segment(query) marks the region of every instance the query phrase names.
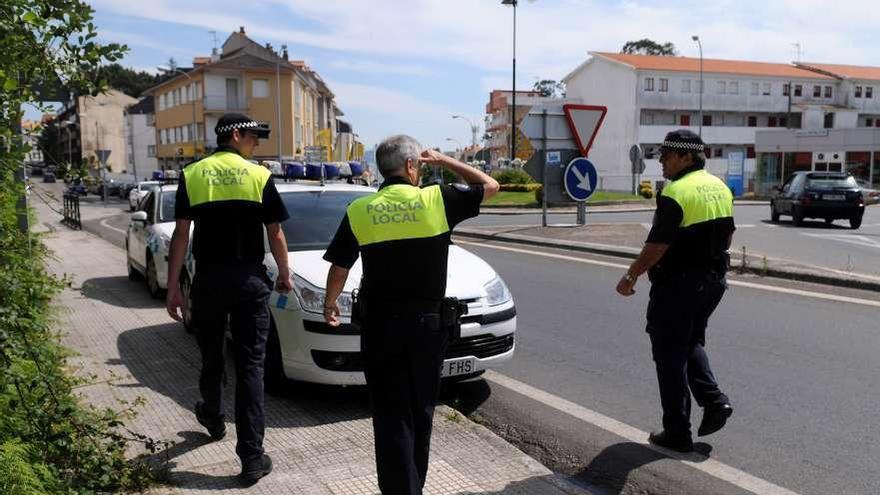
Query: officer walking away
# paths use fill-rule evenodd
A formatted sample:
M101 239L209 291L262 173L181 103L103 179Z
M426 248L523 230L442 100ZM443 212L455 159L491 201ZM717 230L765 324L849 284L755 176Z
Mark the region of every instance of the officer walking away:
M264 266L264 224L271 251L279 270L274 289L285 293L291 290L287 245L280 223L289 216L267 169L247 161L260 139L269 137L269 128L241 114L226 114L217 122L216 129L218 148L213 154L186 167L181 175L177 192L175 210L176 226L171 240L166 308L172 318L180 321L184 302L178 284L189 240L190 223L194 222L192 251L197 271L192 284L193 320L198 329L197 339L202 358L199 386L202 398L195 406L196 420L206 428L213 440L223 439L226 431L222 406L222 379L224 371L224 346L227 321L232 334L236 373L235 399L236 451L242 463L240 478L244 483L253 484L272 470L272 462L262 447L265 427L263 377L270 314L267 305L272 283Z
M377 167L385 180L377 192L352 202L323 258L332 264L328 274L324 316L329 325L338 327L340 311L336 301L358 256L363 255L363 271L357 305L361 327L361 348L365 363L365 374L371 402L379 487L383 494L422 494L427 472L433 413L438 397L441 369L451 327L457 323L460 313L455 302L445 299L448 251L453 227L465 219L478 215L480 203L500 190L498 183L483 172L430 149L424 150L413 137L399 135L385 139L376 150ZM469 184L419 186L420 162L445 167Z
M649 441L653 444L681 452L691 452L693 448L690 419L691 392L704 411L697 435L704 436L720 430L733 412L729 398L721 392L711 369L705 349L705 336L708 320L721 300L726 288L725 276L729 265L728 249L735 229L733 217L733 199L729 188L719 179L705 171L704 144L699 136L686 129L668 133L661 147L661 162L664 177L670 180L658 198L653 225L640 254L617 285L617 292L624 296L632 296L638 276L647 271L652 284L647 311L647 331L650 337L661 397L663 431L650 434Z

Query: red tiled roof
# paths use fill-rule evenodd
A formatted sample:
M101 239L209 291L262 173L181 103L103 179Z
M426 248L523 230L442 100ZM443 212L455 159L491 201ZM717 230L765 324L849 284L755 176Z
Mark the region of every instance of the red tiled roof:
M817 79L834 79L833 77L787 64L745 61L712 59L703 59L703 73L716 73L774 77ZM626 54L606 52L591 52L593 55L614 60L633 67L638 70L657 70L691 72L700 72L700 59L696 58L672 56L655 56Z
M798 64L799 67L809 68L836 75L843 78L869 80L880 80L880 67L859 66L836 64L812 63L803 62Z

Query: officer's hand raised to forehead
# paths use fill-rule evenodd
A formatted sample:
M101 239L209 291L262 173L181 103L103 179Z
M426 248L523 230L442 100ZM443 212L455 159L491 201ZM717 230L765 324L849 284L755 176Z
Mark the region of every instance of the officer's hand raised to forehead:
M420 162L435 165L439 165L444 163L447 161L448 157L437 151L432 149L425 149L421 154L419 160Z

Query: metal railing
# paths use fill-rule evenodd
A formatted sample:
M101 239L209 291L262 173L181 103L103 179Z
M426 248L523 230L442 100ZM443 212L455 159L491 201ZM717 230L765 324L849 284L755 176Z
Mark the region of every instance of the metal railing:
M76 230L81 230L82 228L79 199L79 195L75 193L64 193L63 198L63 218L62 223Z

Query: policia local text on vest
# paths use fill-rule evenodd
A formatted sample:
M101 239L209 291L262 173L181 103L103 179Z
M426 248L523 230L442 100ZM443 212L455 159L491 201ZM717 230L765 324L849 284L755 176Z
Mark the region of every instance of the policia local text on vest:
M432 420L440 383L440 370L450 334L448 327L457 322L458 311L444 303L448 252L453 226L478 214L481 201L498 191L498 183L482 172L431 150L422 151L417 141L407 136L395 136L384 141L377 149L376 155L379 168L386 180L377 193L352 201L324 257L332 266L328 275L324 318L332 327L339 324L337 298L342 291L350 269L360 256L363 268L358 305L361 324L361 351L364 357L366 380L371 400L379 489L386 495L421 495L427 473ZM462 177L469 185L434 185L418 188L420 162L443 166Z

